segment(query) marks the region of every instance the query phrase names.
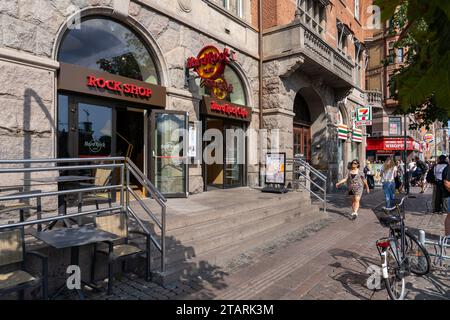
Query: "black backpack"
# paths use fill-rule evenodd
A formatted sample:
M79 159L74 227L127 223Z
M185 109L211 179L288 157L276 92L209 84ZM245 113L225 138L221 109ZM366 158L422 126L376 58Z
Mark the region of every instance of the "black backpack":
M426 179L427 183L431 183L432 184L436 183L436 178L434 172L434 165L428 172L426 176Z
M427 169L427 167L425 163L422 161L420 160L416 162L416 166L423 172L421 173L425 173Z

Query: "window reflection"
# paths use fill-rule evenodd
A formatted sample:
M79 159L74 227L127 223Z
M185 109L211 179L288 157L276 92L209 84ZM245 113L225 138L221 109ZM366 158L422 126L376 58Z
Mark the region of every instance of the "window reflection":
M228 95L224 100L233 103L241 105L247 105L246 97L243 83L239 76L234 69L230 67L225 67L224 77L229 85L231 84L233 88L233 92ZM209 88L200 86L200 79L196 77L195 84L195 88L192 89L197 92L201 95L206 95L210 96L211 94Z
M112 109L110 108L87 104L79 103L78 108L78 118L79 150L79 156L111 156L112 129Z
M65 35L61 43L58 59L61 62L69 63L96 70L103 71L154 84L158 84L159 80L154 62L148 50L139 37L133 32L123 25L110 19L98 17L93 17L83 20L79 29L68 30Z
M58 122L57 126L58 138L58 158L65 158L69 157L68 146L69 125L68 110L68 104L69 98L65 95L58 95Z

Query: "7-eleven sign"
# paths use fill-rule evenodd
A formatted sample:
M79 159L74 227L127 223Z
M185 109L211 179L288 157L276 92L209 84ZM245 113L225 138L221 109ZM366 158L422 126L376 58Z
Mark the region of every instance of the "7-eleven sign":
M356 126L367 125L371 125L372 123L372 108L370 107L361 107L356 109L356 119L355 124Z

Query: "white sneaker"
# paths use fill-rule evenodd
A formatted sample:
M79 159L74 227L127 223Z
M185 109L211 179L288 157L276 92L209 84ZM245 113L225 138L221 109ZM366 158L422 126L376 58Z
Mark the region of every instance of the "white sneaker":
M353 212L351 215L352 219L354 220L358 217L358 213L357 212Z

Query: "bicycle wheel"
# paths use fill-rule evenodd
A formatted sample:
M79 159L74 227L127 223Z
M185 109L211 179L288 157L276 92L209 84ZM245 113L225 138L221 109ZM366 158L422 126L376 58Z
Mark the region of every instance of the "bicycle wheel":
M389 247L386 253L387 266L388 272L388 278L384 280L385 284L389 297L393 300L403 300L405 293L405 278L402 276L400 276L400 267L398 264L394 254L391 247Z
M422 276L426 274L430 271L430 266L431 264L429 255L427 251L414 235L407 230L405 231L406 238L406 254L408 258L410 270L413 273L417 275Z

